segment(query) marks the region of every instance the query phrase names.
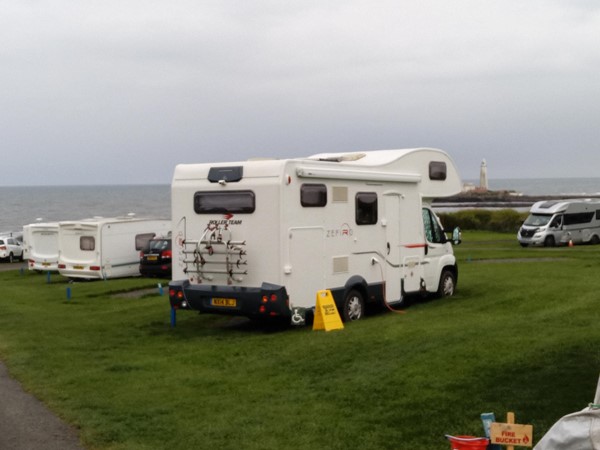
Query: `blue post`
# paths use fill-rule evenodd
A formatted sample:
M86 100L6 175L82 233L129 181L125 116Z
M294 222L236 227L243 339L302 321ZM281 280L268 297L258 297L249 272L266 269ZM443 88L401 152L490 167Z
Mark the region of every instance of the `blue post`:
M171 308L171 326L172 328L176 326L176 309L172 307Z
M46 280L47 284L50 284L51 280L51 273L49 270L47 273Z
M163 288L161 283L158 283L158 287L159 295L162 296L163 296L164 292Z
M23 276L24 274L24 270L23 265L20 269L20 275Z
M66 293L67 301L70 301L71 299L71 287L67 287L66 289Z

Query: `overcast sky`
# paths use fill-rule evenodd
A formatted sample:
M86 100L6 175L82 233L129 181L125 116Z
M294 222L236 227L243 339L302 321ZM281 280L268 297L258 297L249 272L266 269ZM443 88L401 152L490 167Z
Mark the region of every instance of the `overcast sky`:
M464 179L478 178L481 159L487 159L489 178L600 176L600 2L593 0L331 0L84 0L0 0L0 185L121 184L170 183L175 164L243 160L252 157L288 158L320 153L427 146L445 149L454 158Z

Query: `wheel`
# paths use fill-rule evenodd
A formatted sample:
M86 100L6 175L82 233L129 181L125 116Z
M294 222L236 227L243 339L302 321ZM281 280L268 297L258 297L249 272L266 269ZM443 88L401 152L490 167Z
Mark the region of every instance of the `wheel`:
M342 321L347 322L358 320L364 316L365 306L363 296L358 290L352 289L346 295L344 299L342 310Z
M599 239L598 235L593 235L590 241L590 242L592 245L596 245L600 243L600 237Z
M10 253L8 259L9 263L13 263L14 261L14 257L12 253Z
M520 244L523 248L528 247L528 244L526 243L520 243Z
M449 270L444 270L441 275L438 289L437 293L437 297L449 297L454 295L456 284L456 280L454 274Z
M547 236L544 241L544 246L547 247L554 247L555 245L555 240L553 236Z

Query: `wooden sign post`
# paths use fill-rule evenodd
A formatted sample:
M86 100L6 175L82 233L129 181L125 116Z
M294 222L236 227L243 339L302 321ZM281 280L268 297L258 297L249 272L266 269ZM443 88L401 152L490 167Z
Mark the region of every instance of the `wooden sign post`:
M520 425L515 423L514 413L508 411L507 416L507 423L501 423L493 422L490 427L490 443L507 446L507 450L514 450L514 446L525 447L533 447L533 429L532 425Z

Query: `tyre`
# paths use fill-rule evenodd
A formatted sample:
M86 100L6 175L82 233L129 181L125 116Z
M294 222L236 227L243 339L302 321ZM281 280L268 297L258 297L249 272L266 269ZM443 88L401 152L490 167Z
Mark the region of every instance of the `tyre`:
M456 286L456 279L453 273L449 270L444 270L441 275L438 290L436 295L440 298L443 297L449 297L454 295Z
M529 246L528 245L527 243L520 243L521 247L525 248Z
M8 261L9 263L13 263L14 261L14 257L12 253L10 253L8 257Z
M544 246L547 247L554 247L555 245L555 240L553 236L547 236L544 241Z
M590 241L591 244L594 245L600 244L600 237L599 239L598 235L593 235Z
M345 322L360 320L364 316L365 310L365 304L363 296L358 290L352 289L345 296L342 308L342 320Z

